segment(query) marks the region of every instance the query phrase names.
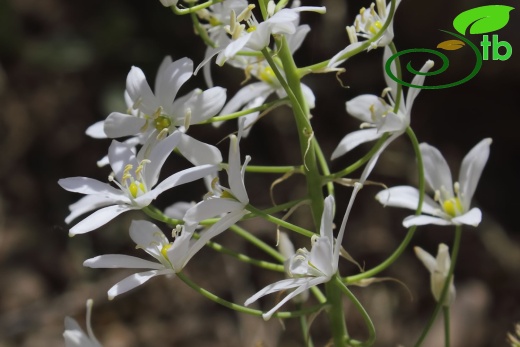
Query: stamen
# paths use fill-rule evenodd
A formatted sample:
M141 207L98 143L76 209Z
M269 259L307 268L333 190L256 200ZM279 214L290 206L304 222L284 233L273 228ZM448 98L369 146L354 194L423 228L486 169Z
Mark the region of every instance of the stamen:
M191 113L191 108L188 107L186 110L186 112L184 122L184 126L186 131L187 131L190 125L191 121L192 111Z
M358 39L356 33L356 29L352 26L347 26L346 29L349 39L350 42L353 43L357 43L358 41Z
M380 18L386 18L387 16L386 9L386 5L384 1L385 0L376 0L377 8L378 13Z

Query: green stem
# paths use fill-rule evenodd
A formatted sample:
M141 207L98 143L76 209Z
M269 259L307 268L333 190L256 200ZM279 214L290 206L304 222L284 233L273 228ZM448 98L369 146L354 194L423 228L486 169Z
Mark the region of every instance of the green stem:
M302 315L299 319L300 323L300 325L303 336L304 343L306 347L314 347L312 339L310 335L310 331L309 330L310 328L308 324L307 317ZM299 304L297 308L301 309L301 304Z
M251 113L263 111L270 108L273 108L287 104L288 98L282 98L256 107L224 115L215 116L199 124L204 124L225 121L235 119L246 115Z
M408 229L407 234L397 249L393 252L391 256L375 267L360 274L344 278L344 283L354 283L362 279L372 277L386 269L398 259L407 247L414 235L417 226L413 226ZM416 160L417 158L418 178L419 200L415 215L420 215L422 211L422 206L424 198L425 187L424 170L422 155L420 151L419 144L416 136L412 129L408 126L406 132L410 139L415 152Z
M251 315L260 316L264 313L259 310L253 309L234 303L228 301L223 299L209 291L201 287L194 282L182 273L182 272L178 272L176 276L191 288L202 295L216 303L239 312L250 314ZM303 315L307 315L311 313L315 312L320 309L323 305L317 305L311 307L295 311L283 312L277 312L273 314L273 317L282 318L290 318L299 317Z
M312 141L317 158L319 164L323 173L324 177L330 175L330 169L329 169L327 161L319 144L319 143L315 137L313 137ZM327 185L327 189L328 195L330 195L334 196L334 185L332 181L329 181L325 184Z
M302 173L303 171L302 167L300 166L259 166L249 165L245 168L246 172L259 173L280 174L284 174L288 172ZM224 169L228 169L228 164L224 163L219 165Z
M328 315L332 332L332 338L334 342L334 347L341 347L346 346L346 342L349 338L349 337L345 321L344 312L342 301L342 294L341 296L342 289L335 280L331 280L325 284L326 291L329 307Z
M308 230L292 224L280 219L265 213L262 211L257 209L251 205L246 205L246 209L256 215L268 221L283 227L290 230L294 231L307 237L311 237L316 234Z
M349 346L371 346L375 341L376 337L375 328L373 323L368 314L362 305L359 301L354 295L342 282L340 277L336 276L334 279L336 284L351 301L354 305L363 318L367 327L369 333L369 337L366 341L362 342L354 340L349 340L348 343Z
M224 0L211 0L204 3L187 8L183 9L179 8L176 6L171 6L172 11L177 15L185 15L193 13L209 7L215 4L222 2Z
M445 331L445 347L450 347L450 307L448 306L443 306L444 323Z
M282 263L286 260L284 256L275 249L266 243L250 233L246 230L234 224L230 229L237 234L276 260L281 263Z
M449 291L450 284L452 280L455 267L460 247L462 232L462 228L460 225L456 225L455 231L455 235L452 249L451 258L451 262L448 274L442 290L441 295L438 301L434 311L430 318L421 335L415 345L415 347L419 347L425 339L435 320L437 315L439 312L445 301Z

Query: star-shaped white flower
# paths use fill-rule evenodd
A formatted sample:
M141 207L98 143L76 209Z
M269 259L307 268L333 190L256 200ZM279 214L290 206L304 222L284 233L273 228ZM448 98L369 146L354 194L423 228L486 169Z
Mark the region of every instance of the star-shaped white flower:
M441 243L438 248L437 258L435 258L420 247L414 247L414 250L417 256L429 271L431 275L431 290L434 297L437 302L439 301L448 276L449 269L451 264L448 246ZM456 292L454 284L454 276L452 276L449 287L448 293L443 304L445 306L449 306L455 299Z
M69 191L88 195L68 207L72 211L65 220L68 223L79 216L93 210L99 209L75 225L70 231L71 235L85 233L95 229L105 224L120 214L128 210L141 209L147 206L164 191L179 185L193 181L214 173L219 169L216 165L202 165L186 169L174 174L157 184L160 171L167 158L181 139L181 134L176 132L152 145L144 145L137 155L126 145L114 140L110 146L108 156L113 173L109 178L117 187L94 179L83 177L76 177L61 179L58 182L62 188Z
M324 202L324 209L321 221L320 230L320 236L314 236L312 239L312 247L310 252L304 248L300 249L291 257L286 265L286 269L287 275L292 278L282 280L267 286L246 300L245 304L246 306L254 302L260 298L271 293L294 289L274 307L263 315L263 319L267 320L283 305L288 301L303 292L314 286L330 281L337 272L341 245L347 220L354 200L357 193L363 185L356 183L355 187L337 237L335 242L333 234L334 200L334 196L328 196Z
M186 95L176 98L181 86L193 75L193 62L188 58L184 58L174 61L167 55L160 66L156 75L154 93L151 89L142 70L134 65L128 74L126 84L125 99L128 109L128 113L112 112L105 121L96 123L87 130L87 134L96 138L108 137L113 139L130 136L137 137L131 142L143 144L151 137L165 131L172 133L179 130L183 133L177 148L189 161L196 165L201 164L215 164L220 163L222 159L217 148L194 139L184 133L193 124L198 124L216 115L226 102L226 89L219 87L214 87L206 90L196 89Z
M342 139L332 154L331 159L335 159L343 155L363 143L376 140L383 136L386 132L390 135L368 162L360 180L362 184L365 181L375 165L379 157L389 144L405 132L410 123L411 111L414 102L421 89L416 88L409 88L407 95L406 100L401 100L398 112L394 112L394 102L396 95L396 90L395 83L392 83L387 80L389 87L384 91L389 97L389 104L382 98L369 94L364 94L354 98L346 103L346 109L349 114L362 121L361 127L363 129L349 133ZM433 66L433 61L428 60L420 70L421 74L417 74L412 81L413 85L423 85L425 78L424 73L430 70Z
M193 225L197 226L200 221L217 216L221 216L222 226L232 225L239 221L244 215L248 213L246 207L249 203L249 200L244 181L245 169L251 158L247 156L243 165L241 165L239 142L243 131L243 126L240 126L238 137L234 135L230 135L230 142L228 166L226 170L228 175L229 188L222 187L218 183L218 177L212 183L213 190L205 199L186 211L184 219L187 225Z
M265 60L260 60L256 57L244 57L250 59L233 60L231 64L235 67L243 69L246 73L246 76L254 76L258 81L246 85L239 90L228 102L221 111L219 115L226 115L241 110L251 109L263 105L266 99L275 92L279 98L285 98L287 94L275 75L273 70ZM291 35L287 35L287 45L293 54L301 45L310 29L309 25L302 25L297 27L296 32ZM246 137L259 116L260 112L256 111L239 118L240 120L245 119L244 126L244 137ZM315 106L315 96L311 89L306 85L302 83L301 88L309 108L313 109ZM283 70L280 69L283 75Z
M432 224L441 225L459 225L464 224L478 227L482 217L480 209L471 207L471 202L483 170L489 156L490 146L492 141L489 137L479 142L463 159L459 174L459 180L453 184L451 173L447 162L437 149L425 143L419 145L423 157L425 177L427 182L434 192L434 198L425 195L421 211L427 215L409 216L403 222L404 226ZM398 186L381 191L376 195L376 199L384 205L416 209L419 201L419 191L415 187L403 186Z
M145 271L136 273L127 277L110 288L108 292L109 299L133 289L154 277L161 275L173 276L184 268L192 257L212 238L218 234L223 226L217 223L201 233L200 239L194 240L193 236L195 228L187 225L179 226L173 233L175 238L172 243L155 224L142 220L134 220L130 227L130 236L136 244L136 248L143 249L157 261L150 261L131 256L118 254L110 254L98 256L85 261L84 266L95 268L117 268L140 269L149 269Z
M75 320L69 317L66 317L64 322L65 328L63 335L65 342L65 347L103 347L96 338L93 333L91 326L91 314L93 303L92 299L88 299L86 304L87 310L86 316L87 334L86 334Z
M378 34L382 29L390 14L391 4L386 5L384 0L376 0L376 3L371 3L370 9L362 8L356 18L353 26L347 26L346 30L351 43L344 49L336 54L329 62L328 67L336 67L347 60L340 57L360 47L365 41L358 41L358 37L369 40ZM389 25L377 40L371 43L367 48L368 51L379 47L385 47L392 42L394 37L393 24L394 18L391 18ZM396 11L401 0L396 0L395 9ZM395 10L394 15L395 18Z

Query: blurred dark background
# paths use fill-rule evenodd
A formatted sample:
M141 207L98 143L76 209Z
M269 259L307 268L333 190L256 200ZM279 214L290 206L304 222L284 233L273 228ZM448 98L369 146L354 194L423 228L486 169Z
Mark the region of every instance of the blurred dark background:
M68 226L63 222L70 204L81 197L58 188L57 179L79 175L105 180L109 170L97 168L95 162L105 154L110 141L92 140L83 134L86 128L115 110L124 111L123 94L126 76L132 64L142 68L151 84L163 56L189 57L199 64L205 48L193 34L189 17L176 17L158 1L125 1L1 0L0 5L0 255L0 346L62 346L63 316L74 316L84 327L84 305L87 298L95 299L93 322L95 333L106 346L302 346L297 320L289 320L284 327L275 319L265 323L259 318L229 312L200 297L179 281L159 278L109 303L105 292L127 273L123 270L96 271L82 268L82 260L103 253L124 253L142 256L126 235L131 218L146 218L139 212L124 214L108 225L89 234L68 238ZM516 49L520 47L520 15L513 9L508 25L496 33L513 47L512 57L506 61L485 61L479 74L467 83L450 89L422 91L414 104L411 123L420 141L437 146L449 161L455 175L465 153L484 137L493 137L491 155L474 200L484 213L484 222L476 229L466 228L456 272L458 299L452 308L453 346L505 346L506 334L520 318L520 236L516 219L518 211L518 103L520 63ZM380 275L401 280L412 294L394 281L353 289L373 318L378 332L378 346L412 345L435 306L429 290L429 275L409 249L393 266ZM312 112L316 135L328 156L346 133L358 128L359 122L346 114L344 102L362 93L380 94L384 86L381 49L351 58L340 78L350 88L341 88L333 73L309 76L303 81L314 90L318 107ZM369 269L384 259L396 248L406 231L400 224L409 211L381 207L372 197L381 188L367 186L361 193L351 215L344 244L347 250ZM394 19L397 49L432 48L450 37L438 29L453 30L451 20L462 11L491 3L480 0L423 2L403 0ZM253 269L209 250L193 260L185 271L198 282L223 297L240 302L260 288L280 277ZM329 58L348 43L344 27L351 24L358 10L370 2L354 0L348 2L328 0L318 4L327 6L328 14L303 13L302 23L310 23L313 29L296 57L301 67ZM290 111L282 110L263 118L243 144L242 153L253 156L252 164L300 164ZM413 152L405 136L392 144L381 158L371 179L391 185L416 183ZM432 84L448 83L472 70L473 62L469 48L447 53L451 64L448 72L426 81ZM425 227L420 229L412 242L435 254L439 241L452 245L453 228ZM278 176L251 175L246 180L252 203L267 207L269 185ZM227 154L227 141L218 142L237 126L232 122L217 130L211 127L192 127L191 135L217 145ZM216 83L228 88L228 97L233 96L244 76L230 67L214 68ZM205 191L198 185L173 191L157 202L161 208L176 200L198 200ZM303 179L294 177L274 188L277 201L302 196ZM255 218L243 225L274 245L276 228ZM350 303L344 302L351 335L363 338L366 334L362 321ZM317 346L325 346L329 335L325 317L320 315L311 328ZM330 165L333 171L340 170L371 148L364 146ZM239 251L249 246L229 232L216 240ZM351 189L337 187L338 211L344 211ZM442 326L437 325L425 346L441 346ZM310 227L308 212L304 207L292 217L293 222ZM189 80L180 94L205 85L200 75ZM342 273L355 273L356 267L342 264ZM261 303L267 309L275 300L274 295ZM417 69L424 63L424 56L417 56ZM296 239L297 247L309 246L304 240ZM502 0L500 4L515 6L514 1ZM478 46L480 35L469 37Z

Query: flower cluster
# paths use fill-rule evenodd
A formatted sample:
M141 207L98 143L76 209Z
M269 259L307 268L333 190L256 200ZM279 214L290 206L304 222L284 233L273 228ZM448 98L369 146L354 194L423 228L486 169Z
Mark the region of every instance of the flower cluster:
M426 60L413 78L405 96L402 86L385 74L387 86L380 95L364 94L345 101L346 112L361 121L360 129L349 129L331 153L322 152L319 139L328 135L315 132L310 110L317 110L316 92L301 80L309 74L336 71L354 54L382 47L385 63L396 49L393 43L393 16L400 0L378 0L367 9L363 8L347 31L351 44L327 60L308 67L298 67L293 56L311 30L309 25L300 23L302 12L325 14L325 7L301 6L300 1L260 1L257 5L244 0L209 1L201 3L160 0L177 15L190 14L195 29L207 46L204 58L195 70L192 59L165 57L158 69L153 90L142 70L134 65L128 74L123 95L127 109L112 112L104 119L90 126L86 132L91 138L111 140L107 153L97 164L101 170L110 170L107 181L84 177L63 178L57 182L64 190L85 195L69 207L70 213L64 220L68 224L87 214L69 229L70 235L84 234L104 226L126 211L140 211L154 221L140 219L131 221L129 235L139 252L146 251L148 259L126 254L103 254L86 259L82 265L92 268L124 268L136 271L108 289L109 300L134 289L158 276L180 279L215 302L236 310L262 316L266 320L274 316L284 318L325 311L330 317L334 345L372 345L376 333L367 312L347 286L352 284L363 285L377 281L376 275L395 262L408 246L416 227L428 224L456 226L456 241L462 225L478 226L483 213L471 203L490 151L491 138L482 139L463 159L458 181L453 182L448 163L437 149L427 143L419 144L412 129L412 108L434 65L433 60ZM403 226L410 229L397 250L385 261L366 272L345 276L339 264L340 256L357 264L345 249L351 247L344 239L347 222L359 192L367 184L379 159L397 138L407 133L418 158L419 187L399 186L383 189L375 197L382 205L415 209L415 214L404 219ZM192 283L183 272L191 259L209 247L252 265L284 273L280 278L249 297L244 304L229 302ZM250 166L251 156L242 157L240 147L262 116L274 114L273 109L288 105L293 113L300 155L291 166ZM436 259L418 246L413 249L431 274L431 291L436 301L447 309L455 299L454 268L456 257L450 257L447 245L441 242ZM246 190L245 179L248 172L284 175L274 181L271 188L297 172L305 178L307 191L297 199L287 196L279 205L255 206L257 195L262 189L261 185ZM280 233L279 252L271 241L263 241L250 225L240 221L255 217L271 222L273 234L281 228L306 236L311 247L294 249L289 232ZM367 325L370 337L364 343L344 336L342 302L344 295L352 301ZM224 136L230 141L226 159L216 144L192 137L191 127L208 125L209 131L222 131L217 126L224 122L238 119L237 131ZM67 346L101 346L91 332L89 305L86 335L73 320L67 318L64 336ZM215 238L225 238L228 228L276 260L260 259L216 243ZM181 196L163 211L154 204L164 192L188 183L206 185L207 193L203 196ZM217 65L241 70L245 78L240 88L216 86L210 66L215 56ZM364 156L332 174L327 159L336 160L357 148L377 140L377 144ZM285 291L285 296L266 312L247 307L266 295ZM207 87L181 92L187 81L202 68ZM313 228L288 218L298 208L309 208ZM333 190L336 181L353 185L350 200ZM349 201L336 234L334 216L341 203ZM293 298L303 309L287 312L278 311ZM433 198L425 195L424 180L433 191ZM389 67L396 73L401 70L397 60ZM304 308L311 299L319 302L316 307ZM451 249L457 255L458 240ZM228 99L227 90L237 90ZM326 285L326 294L322 293L320 285ZM286 212L281 218L275 214Z

